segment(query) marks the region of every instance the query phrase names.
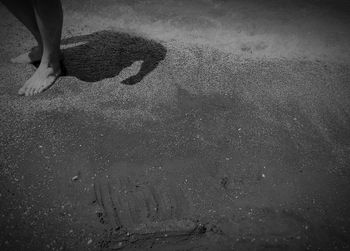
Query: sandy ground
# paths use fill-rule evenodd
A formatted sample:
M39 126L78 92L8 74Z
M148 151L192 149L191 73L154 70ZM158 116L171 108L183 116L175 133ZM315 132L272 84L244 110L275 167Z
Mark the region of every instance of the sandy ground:
M0 115L0 250L304 250L350 250L350 91L350 9L347 1L288 1L160 0L123 0L63 1L65 13L62 45L67 73L51 88L42 94L29 98L16 96L17 90L36 68L31 65L16 65L8 63L10 59L35 45L30 33L0 4Z

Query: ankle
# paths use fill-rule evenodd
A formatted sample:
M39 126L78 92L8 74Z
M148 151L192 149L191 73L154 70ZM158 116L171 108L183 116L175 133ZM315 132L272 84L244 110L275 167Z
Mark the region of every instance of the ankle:
M39 67L38 66L39 71L40 69L51 74L55 74L62 71L61 66L61 65L60 61L54 60L56 61L41 61Z
M49 55L43 55L41 60L41 64L47 67L55 68L59 68L60 67L60 63L62 59L62 53L60 52L56 52L58 53L53 53Z

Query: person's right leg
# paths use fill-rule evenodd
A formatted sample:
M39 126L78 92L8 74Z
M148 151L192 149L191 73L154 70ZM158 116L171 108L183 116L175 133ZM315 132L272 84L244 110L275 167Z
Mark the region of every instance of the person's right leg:
M39 29L37 23L32 2L29 0L0 0L14 15L18 20L24 24L26 28L30 31L38 43L38 47L34 47L31 51L23 54L15 58L11 59L12 62L17 63L31 63L36 62L41 60L43 50L43 46L41 37Z
M36 70L30 79L28 79L18 93L21 95L30 96L41 92L50 87L62 73L61 65L62 55L60 48L61 35L63 19L62 5L60 0L30 0L33 5L33 7L43 46L43 52L39 67Z

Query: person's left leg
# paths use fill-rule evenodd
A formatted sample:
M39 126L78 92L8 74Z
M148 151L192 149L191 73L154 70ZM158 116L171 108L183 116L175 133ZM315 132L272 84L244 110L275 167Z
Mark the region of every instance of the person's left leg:
M63 17L62 8L60 0L31 0L42 41L43 51L41 61L39 66L33 75L23 86L18 93L21 95L30 96L42 92L53 84L61 74L61 60L62 58L60 48L60 44L62 27Z
M34 11L32 2L29 0L0 0L8 9L9 11L13 13L16 18L25 25L25 26L33 35L37 42L38 46L31 49L32 50L21 55L11 59L11 62L16 63L31 63L40 61L42 56L42 42L39 29L37 25L36 19Z

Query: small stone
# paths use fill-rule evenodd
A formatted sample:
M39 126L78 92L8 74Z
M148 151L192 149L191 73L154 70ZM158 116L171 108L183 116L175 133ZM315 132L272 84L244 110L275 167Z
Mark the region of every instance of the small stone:
M260 175L263 177L261 178L266 178L266 175L264 174Z
M77 176L73 176L75 177L72 177L73 182L74 181L78 180L79 177Z
M93 242L92 239L89 239L87 243L89 245Z

